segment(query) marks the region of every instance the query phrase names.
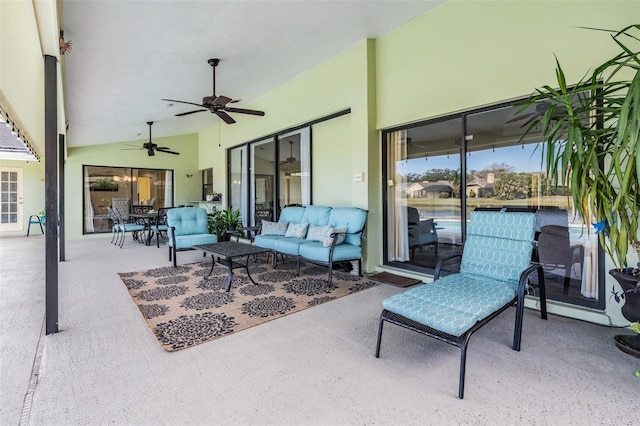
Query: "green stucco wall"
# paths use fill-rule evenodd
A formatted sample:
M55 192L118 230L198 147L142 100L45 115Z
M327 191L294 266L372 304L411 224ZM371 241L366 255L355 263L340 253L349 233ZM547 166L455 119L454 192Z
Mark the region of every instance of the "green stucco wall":
M576 82L585 75L588 69L611 56L617 48L605 33L587 30L578 27L593 27L617 30L640 21L640 0L574 1L516 1L450 1L377 40L377 71L379 76L377 88L378 128L384 128L467 109L525 96L541 85L555 83L555 53L563 65L569 82Z

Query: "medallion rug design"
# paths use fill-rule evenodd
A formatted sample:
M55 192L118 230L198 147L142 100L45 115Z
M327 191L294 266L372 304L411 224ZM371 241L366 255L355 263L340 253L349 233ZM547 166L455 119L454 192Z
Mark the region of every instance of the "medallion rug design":
M121 279L162 348L168 351L176 351L197 345L308 308L372 287L378 284L365 278L335 271L330 289L327 283L327 268L303 264L300 275L296 277L295 262L288 262L274 270L270 264L259 263L249 267L251 276L257 284L253 284L243 270L234 270L231 292L226 293L227 269L217 264L209 278L204 279L211 269L211 260L190 264L180 265L176 268L170 266L138 272L118 273Z

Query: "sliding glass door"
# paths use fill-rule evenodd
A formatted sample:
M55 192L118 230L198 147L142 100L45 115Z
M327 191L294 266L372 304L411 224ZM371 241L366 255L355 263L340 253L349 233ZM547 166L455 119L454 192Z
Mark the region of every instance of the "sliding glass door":
M230 201L232 208L241 210L244 225L259 225L262 220L276 221L282 208L288 205L309 205L311 201L311 128L302 128L229 149L229 175Z
M248 158L246 146L241 146L229 150L229 193L230 207L234 209L240 209L242 220L244 226L248 226L249 222L247 220L248 216L247 191L248 186L247 183L247 160Z
M433 269L440 257L458 253L462 239L461 226L460 172L461 130L461 118L455 118L387 133L387 242L387 262L401 262L411 267Z
M592 307L603 307L604 288L600 285L599 251L596 234L589 235L584 224L575 214L568 188L556 188L551 185L543 163L543 146L539 136L532 133L522 141L523 126L536 108L517 114L519 107L514 105L500 105L493 107L386 131L384 140L386 195L386 230L385 263L404 268L427 272L433 271L439 259L461 252L471 211L478 209L524 211L536 212L536 246L533 259L544 267L548 296L561 301Z
M273 138L254 143L250 145L251 159L251 170L250 174L251 190L251 198L252 224L255 225L259 224L261 220L273 221L274 219L276 169L275 164L275 142Z

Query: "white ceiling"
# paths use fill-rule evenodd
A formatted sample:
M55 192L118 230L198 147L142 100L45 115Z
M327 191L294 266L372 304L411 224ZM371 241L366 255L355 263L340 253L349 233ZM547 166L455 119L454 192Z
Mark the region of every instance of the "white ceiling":
M216 74L217 94L244 100L232 106L240 107L367 38L378 38L445 1L363 0L320 1L310 0L281 1L153 0L63 0L64 38L72 41L72 51L66 55L66 112L70 127L67 142L71 147L148 138L147 121L154 121L153 136L158 137L194 133L212 125L219 118L207 112L178 117L173 114L193 110L189 105L170 105L161 98L175 99L198 103L212 92L211 67L206 63L209 58L221 58Z

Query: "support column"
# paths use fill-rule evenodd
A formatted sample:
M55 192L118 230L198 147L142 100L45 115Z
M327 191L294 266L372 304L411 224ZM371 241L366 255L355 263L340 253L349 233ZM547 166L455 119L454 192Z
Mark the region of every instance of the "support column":
M57 152L58 145L57 140L57 60L54 56L44 55L44 104L45 144L45 202L46 224L45 267L46 271L45 282L45 306L46 312L45 327L47 335L58 332L58 193L57 169L58 165Z
M65 154L65 135L59 133L58 138L59 143L58 154L59 191L58 189L59 205L59 262L65 261Z

